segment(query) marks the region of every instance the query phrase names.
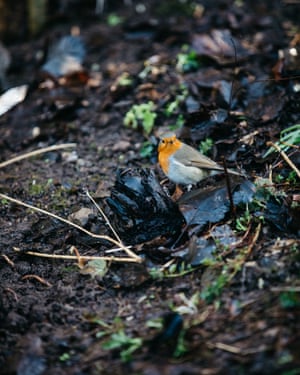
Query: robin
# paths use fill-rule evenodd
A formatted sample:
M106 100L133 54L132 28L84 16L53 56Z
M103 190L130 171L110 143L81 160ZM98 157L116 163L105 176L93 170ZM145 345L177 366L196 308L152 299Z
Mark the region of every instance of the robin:
M175 134L164 136L160 141L158 147L158 160L161 168L168 178L176 184L192 185L211 175L224 171L224 168L192 147L178 140ZM241 174L237 172L228 169L228 173L241 176Z

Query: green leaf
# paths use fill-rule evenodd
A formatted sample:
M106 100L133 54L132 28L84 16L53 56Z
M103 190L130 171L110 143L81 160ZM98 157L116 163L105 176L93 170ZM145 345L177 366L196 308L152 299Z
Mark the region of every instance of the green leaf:
M280 303L283 308L288 309L293 308L300 307L300 294L293 291L287 291L289 292L284 292L280 294Z
M279 141L275 143L281 150L285 152L289 150L290 147L294 145L296 146L300 144L300 124L296 124L292 126L281 131L280 135L280 139ZM263 157L265 158L266 157L275 151L275 147L270 147Z
M120 331L112 334L110 340L103 344L103 349L110 350L119 349L121 350L120 354L122 361L129 361L131 358L132 353L136 350L141 347L143 342L141 338L132 338L126 335L124 331L120 329Z
M123 122L126 127L130 127L134 129L137 129L139 125L143 128L145 134L148 135L150 134L154 126L157 115L154 111L155 109L154 103L151 100L147 103L143 103L139 105L133 105L131 109L126 113Z
M140 148L140 153L141 157L145 158L149 157L152 153L154 149L154 146L152 142L148 141L147 141L143 143L141 149Z

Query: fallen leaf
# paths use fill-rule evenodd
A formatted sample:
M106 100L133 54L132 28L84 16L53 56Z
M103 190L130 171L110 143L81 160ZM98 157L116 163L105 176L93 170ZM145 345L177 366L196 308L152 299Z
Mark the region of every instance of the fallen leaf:
M10 89L0 96L0 116L2 115L21 102L25 99L28 89L28 85L22 85Z

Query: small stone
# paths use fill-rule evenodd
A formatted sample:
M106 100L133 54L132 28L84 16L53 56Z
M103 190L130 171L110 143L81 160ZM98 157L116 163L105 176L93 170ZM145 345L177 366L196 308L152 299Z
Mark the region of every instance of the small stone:
M69 220L73 222L79 223L80 225L84 227L88 222L89 218L90 217L88 216L93 214L93 210L89 208L83 207L76 212L75 212L70 215L69 216Z

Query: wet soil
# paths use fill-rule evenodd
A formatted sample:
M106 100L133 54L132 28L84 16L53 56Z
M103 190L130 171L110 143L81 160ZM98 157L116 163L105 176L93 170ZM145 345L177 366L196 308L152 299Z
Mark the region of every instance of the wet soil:
M299 93L295 88L300 67L286 63L284 71L278 70L278 50L291 49L300 10L296 2L268 1L258 4L243 2L234 4L230 1L189 3L148 1L145 12L137 13L135 4L111 3L99 17L95 15L93 6L80 1L66 7L58 17L54 9L52 21L36 38L7 45L12 62L7 78L11 86L28 83L31 89L24 101L0 117L0 161L40 148L60 143L76 143L76 148L55 151L20 161L0 169L0 188L2 193L66 218L84 208L90 208L92 213L82 225L91 232L111 235L110 229L84 192L87 188L113 221L113 216L105 201L115 183L118 168L151 168L160 181L164 178L157 164L155 147L145 156L140 155L145 141L153 142L160 131L180 122L180 136L194 146L209 137L214 143L210 157L220 161L223 154L231 167L241 166L253 180L257 177L270 178L270 171L285 178L292 170L274 153L267 161L262 155L267 151L266 141L276 141L282 129L299 123ZM299 199L299 180L293 183L275 185L286 195L269 210L269 219L259 224L253 219L244 233L234 238L243 246L226 248L216 263L181 269L181 258L173 255L167 247L168 239L137 245L132 249L143 258L143 264L109 262L104 277L80 270L77 260L52 259L29 255L27 251L68 256L73 245L81 255L102 255L113 246L107 241L93 238L56 219L2 199L0 207L0 374L263 374L300 374L299 219L297 207L290 210L290 202ZM87 51L84 67L90 78L82 82L76 76L73 81L46 86L40 70L48 44L68 34L72 26L78 26ZM150 101L155 102L157 117L150 137L143 128L133 129L123 126L124 116L133 105ZM184 53L183 45L193 46L199 55L198 65L178 66L178 54ZM225 43L221 49L212 50L217 42L212 30L230 31L235 47ZM108 349L104 345L117 339L116 334L125 334L119 347ZM122 18L120 24L113 26L106 19L112 12ZM125 71L132 79L130 85L123 86L118 83ZM195 236L202 239L213 229L209 224ZM126 351L134 345L130 339L142 339L130 356ZM178 100L171 115L166 115L166 105ZM220 276L227 268L233 270L224 284ZM178 268L172 273L166 263L175 259ZM227 216L219 223L234 226L232 217ZM291 155L296 165L299 161L299 151ZM222 115L227 113L225 121L211 119ZM233 81L233 96L228 94ZM204 41L202 37L210 35L212 39ZM182 94L184 84L188 94Z

